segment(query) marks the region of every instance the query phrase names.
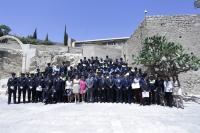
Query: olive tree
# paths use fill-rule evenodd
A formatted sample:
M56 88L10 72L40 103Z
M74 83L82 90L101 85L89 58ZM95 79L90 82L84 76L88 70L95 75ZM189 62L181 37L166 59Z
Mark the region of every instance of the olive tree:
M200 66L200 59L197 57L192 53L189 54L185 52L182 46L182 45L167 41L166 37L165 36L161 36L155 35L157 36L147 37L144 41L143 46L139 54L135 59L134 63L143 65L147 68L148 72L164 76L174 76L179 74L183 72L186 72L190 70L197 70Z

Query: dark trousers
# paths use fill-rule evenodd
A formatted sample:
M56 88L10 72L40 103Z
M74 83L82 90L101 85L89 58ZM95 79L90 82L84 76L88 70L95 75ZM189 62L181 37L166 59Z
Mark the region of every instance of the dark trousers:
M8 104L12 103L11 102L11 98L13 94L13 102L15 105L16 101L16 90L8 89Z
M36 91L36 102L42 102L42 91Z
M107 99L106 97L107 101L108 102L114 102L114 89L112 87L110 88L111 87L107 88L107 97L106 95Z
M28 89L28 102L35 102L36 96L35 97L36 93L36 90L34 89Z
M21 101L21 95L23 95L23 103L25 103L26 95L26 89L18 89L18 103L22 102Z
M87 93L86 91L87 95L87 102L94 102L94 96L93 98L94 89L92 88L88 88Z
M45 88L42 93L42 98L44 102L48 99L48 90L49 89Z
M118 89L117 87L116 92L116 101L117 103L120 102L122 103L123 102L123 98L122 89Z
M141 90L139 89L133 89L133 102L136 103L141 103L142 95L141 94Z
M98 102L98 88L95 88L93 94L94 102Z
M149 97L145 97L143 98L142 99L141 104L144 105L150 105L150 98Z
M164 93L158 92L156 94L156 101L157 105L164 105Z
M57 90L56 93L56 102L62 102L63 100L63 91L61 90Z
M125 103L129 103L130 104L132 100L131 93L132 95L131 90L129 87L128 89L124 89L123 92L123 100Z
M156 98L157 100L156 95L156 91L152 90L151 89L150 96L150 104L155 104L156 102Z
M100 92L100 102L106 102L106 89L104 88L105 89L101 89Z
M173 92L165 92L165 98L166 104L167 106L172 107L173 98L172 93Z

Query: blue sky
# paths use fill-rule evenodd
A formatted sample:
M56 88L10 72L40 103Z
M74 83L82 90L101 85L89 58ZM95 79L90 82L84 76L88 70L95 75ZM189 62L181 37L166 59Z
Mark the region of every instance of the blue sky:
M193 5L193 0L0 0L1 3L0 10L1 15L0 20L0 24L5 24L11 27L12 32L22 36L26 36L32 34L35 28L39 29L38 30L38 37L43 40L48 32L49 36L49 39L53 41L63 42L64 25L66 24L68 34L77 40L98 39L103 38L118 37L122 37L129 36L132 34L144 17L144 10L147 9L149 15L166 15L189 14L200 14L200 9L195 9Z

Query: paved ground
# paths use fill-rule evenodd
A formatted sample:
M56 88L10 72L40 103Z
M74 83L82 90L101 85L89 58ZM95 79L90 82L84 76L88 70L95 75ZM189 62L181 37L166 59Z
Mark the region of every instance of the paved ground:
M181 109L171 108L159 106L142 106L134 104L130 105L126 104L105 104L101 103L89 104L85 103L77 104L72 103L70 104L64 104L64 103L52 105L43 105L42 103L34 104L30 103L30 104L6 105L7 99L4 95L0 95L0 133L47 133L67 133L65 132L73 133L200 133L200 105L195 103L185 103L185 110Z

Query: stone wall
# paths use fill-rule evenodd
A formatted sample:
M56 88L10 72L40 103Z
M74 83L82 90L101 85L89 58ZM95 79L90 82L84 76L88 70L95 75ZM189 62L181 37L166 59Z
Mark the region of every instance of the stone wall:
M155 35L161 35L166 36L167 39L174 42L179 43L183 46L186 51L186 52L190 53L192 52L196 55L200 57L200 15L179 15L175 16L147 16L142 22L131 36L123 50L126 55L128 63L131 65L133 61L132 55L137 56L142 47L142 45L141 44L145 37L149 37ZM180 75L181 84L184 91L186 93L200 94L200 71L195 71L197 72L190 72L184 73Z
M115 45L111 46L113 45L109 46L110 45L106 46L92 45L88 46L83 46L83 56L89 58L92 56L94 57L97 56L100 58L105 58L107 54L110 58L117 59L115 58L120 58L122 55L122 46L116 46L118 45L114 46Z
M22 69L22 56L21 51L11 49L1 48L0 51L0 79L4 78L5 77L10 76L8 75L12 72L20 72Z
M200 51L199 53L200 47L200 15L178 15L176 16L147 16L142 22L136 30L131 36L131 37L128 41L126 47L124 48L129 64L132 62L132 54L137 55L142 46L141 43L144 39L145 37L149 37L155 35L161 35L166 36L166 38L170 41L171 41L182 44L183 46L187 51L188 52L192 52L197 55L200 56Z
M52 63L54 65L60 64L64 61L65 61L71 66L76 66L81 58L86 57L90 58L92 56L96 56L100 57L105 58L106 55L108 55L112 58L120 58L122 54L122 46L89 46L73 48L60 45L53 45L49 46L41 45L33 45L29 46L36 49L36 56L32 58L31 57L29 72L34 72L38 66L43 72L48 62L49 63ZM4 44L0 44L0 69L1 67L0 75L0 79L3 78L8 77L10 72L12 72L21 73L22 67L22 51L20 46L14 42L10 42L12 43Z
M82 59L82 49L78 48L69 48L65 46L57 45L48 46L42 45L31 45L31 47L36 48L36 56L30 59L30 72L34 72L38 65L42 72L46 66L47 63L51 63L55 65L57 64L61 64L64 61L68 62L69 64L73 66L77 64L81 57ZM20 45L15 43L16 42L10 42L7 44L0 44L0 79L8 77L11 72L16 72L17 74L21 73L22 69L22 51Z

